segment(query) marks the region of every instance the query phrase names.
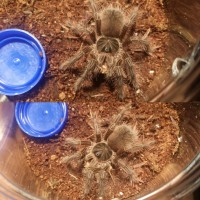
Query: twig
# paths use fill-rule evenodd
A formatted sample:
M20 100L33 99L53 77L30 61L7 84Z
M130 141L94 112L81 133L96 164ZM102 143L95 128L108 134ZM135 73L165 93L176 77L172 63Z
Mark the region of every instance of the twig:
M78 180L78 178L72 174L70 173L68 174L76 180Z

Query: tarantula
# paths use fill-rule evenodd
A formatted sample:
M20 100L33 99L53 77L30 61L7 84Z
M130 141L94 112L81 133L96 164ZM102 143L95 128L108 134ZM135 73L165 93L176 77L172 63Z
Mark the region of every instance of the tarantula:
M91 113L91 126L94 132L95 141L75 139L76 138L67 138L65 143L72 145L81 145L85 147L73 155L62 158L61 163L66 163L67 167L70 172L82 172L84 180L84 193L85 195L89 194L93 183L95 179L98 185L99 190L98 195L103 198L105 194L105 185L110 177L114 182L112 175L112 170L122 169L127 175L131 183L137 182L141 181L135 172L120 158L120 154L125 152L129 152L133 153L151 145L153 141L147 140L142 141L138 136L138 132L135 125L134 129L125 124L120 124L120 122L127 108L128 107L124 107L113 119L112 124L111 122L104 134L101 133L100 128L98 121L99 121L96 113ZM72 162L79 163L75 166L76 170L73 167Z
M77 54L61 64L60 69L64 70L71 66L82 57L87 54L88 58L88 62L86 66L85 70L81 76L77 80L74 87L75 95L80 88L84 80L88 78L94 79L99 74L104 74L106 81L112 82L116 89L118 98L122 101L124 98L124 88L123 90L124 80L127 79L131 86L137 88L137 84L135 80L134 65L130 56L125 50L124 47L131 43L134 52L140 52L150 54L152 50L147 40L147 37L149 33L149 29L142 37L136 36L131 37L135 29L136 19L138 11L138 7L135 7L129 15L118 6L111 5L104 9L100 10L95 3L94 0L90 0L90 4L95 22L95 30L80 27L76 25L76 27L69 23L67 26L77 35L88 45L80 49Z

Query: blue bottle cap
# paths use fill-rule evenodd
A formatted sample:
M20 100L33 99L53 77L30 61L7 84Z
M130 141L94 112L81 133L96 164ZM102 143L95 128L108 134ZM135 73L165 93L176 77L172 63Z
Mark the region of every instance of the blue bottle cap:
M16 102L15 113L15 117L17 122L19 126L24 132L30 136L39 138L43 138L52 136L62 131L67 121L68 115L68 109L66 104L65 103L57 102L36 102L38 103L31 102L33 103L25 102L18 102L17 104Z
M42 46L38 40L34 36L27 32L23 30L15 29L9 29L0 31L0 93L11 96L18 95L24 93L28 91L32 88L39 82L43 75L47 65L45 52Z

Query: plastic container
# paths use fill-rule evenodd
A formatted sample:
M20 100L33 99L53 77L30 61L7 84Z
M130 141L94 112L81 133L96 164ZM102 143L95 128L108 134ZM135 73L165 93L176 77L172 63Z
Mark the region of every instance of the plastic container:
M182 140L181 140L178 158L165 167L162 173L146 185L145 190L141 192L137 198L139 200L156 199L154 200L173 199L180 199L188 195L200 185L200 123L199 125L200 116L199 112L200 108L200 103L193 103L192 106L184 104L178 106L184 111L180 115L181 119L180 123ZM32 199L43 200L41 199L50 200L64 200L59 198L59 193L57 193L58 196L51 195L51 190L46 187L43 182L32 173L30 167L27 165L24 153L24 143L23 136L24 134L18 126L15 120L15 107L13 103L1 103L0 106L0 177L0 195L6 194L8 196L13 197L10 199L23 200ZM5 197L0 199L5 200ZM131 197L130 197L130 199L136 199Z
M186 104L181 104L182 108L181 122L180 123L182 139L180 153L177 160L175 160L163 170L163 173L147 185L145 191L138 195L137 200L173 200L182 199L189 200L189 196L196 188L200 186L200 127L199 118L197 114L200 110L200 103L192 103L194 110L186 106ZM37 200L62 200L55 196L52 196L43 183L39 181L32 173L26 162L23 152L23 134L17 125L14 119L14 104L5 103L4 105L0 104L0 188L0 194L3 200L11 199L24 200L30 199ZM168 31L171 36L171 40L166 57L172 62L177 57L181 57L187 54L188 46L186 48L184 44L194 45L200 36L200 23L199 0L189 0L169 0L167 1L159 1L164 3L172 28ZM163 86L161 83L159 87L152 90L153 95L159 100L169 100L186 101L190 100L195 96L190 91L191 85L179 95L178 93L174 93L172 87L167 89L163 94ZM174 80L170 81L180 88L186 88L185 85L178 85ZM168 82L168 78L160 80ZM132 196L129 200L135 199ZM151 101L156 101L155 98ZM146 97L150 98L150 95Z
M200 13L199 11L200 7L199 0L164 0L160 1L165 9L169 22L170 26L167 30L169 35L169 39L167 42L165 58L166 58L166 67L172 66L172 64L176 58L188 59L191 55L195 45L199 43L200 35ZM187 102L193 100L200 100L200 78L199 80L200 72L200 51L196 56L194 65L192 65L191 69L177 77L170 76L161 72L156 75L156 79L149 91L144 94L147 101L151 101L154 102L159 101L170 102Z
M65 103L53 102L47 102L31 103L20 102L16 104L15 111L15 117L18 124L22 131L29 135L29 136L39 138L44 138L53 136L61 132L65 125L68 117L68 111L67 106Z
M31 34L23 30L17 29L9 29L0 31L0 66L1 64L0 71L0 93L6 95L12 96L21 94L26 92L33 88L40 80L42 77L47 65L45 52L42 46L38 40Z

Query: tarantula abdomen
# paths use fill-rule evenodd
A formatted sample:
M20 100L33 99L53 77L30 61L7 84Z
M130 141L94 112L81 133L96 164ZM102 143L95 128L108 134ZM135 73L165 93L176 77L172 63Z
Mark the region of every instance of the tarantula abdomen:
M138 132L135 126L134 128L133 128L127 125L118 125L120 126L116 126L114 130L108 138L108 145L116 152L121 152L125 151L130 152L135 152L140 150L144 148L144 147L148 147L149 145L153 143L153 141L147 140L142 141L138 136Z
M110 37L114 37L118 38L119 37L125 22L124 16L123 11L122 13L119 9L109 8L103 10L100 16L101 20L101 32L106 36Z
M118 150L125 151L131 148L135 140L136 142L137 138L137 133L136 133L132 130L130 126L124 125L118 125L120 126L116 126L114 130L108 138L108 144L116 153Z

